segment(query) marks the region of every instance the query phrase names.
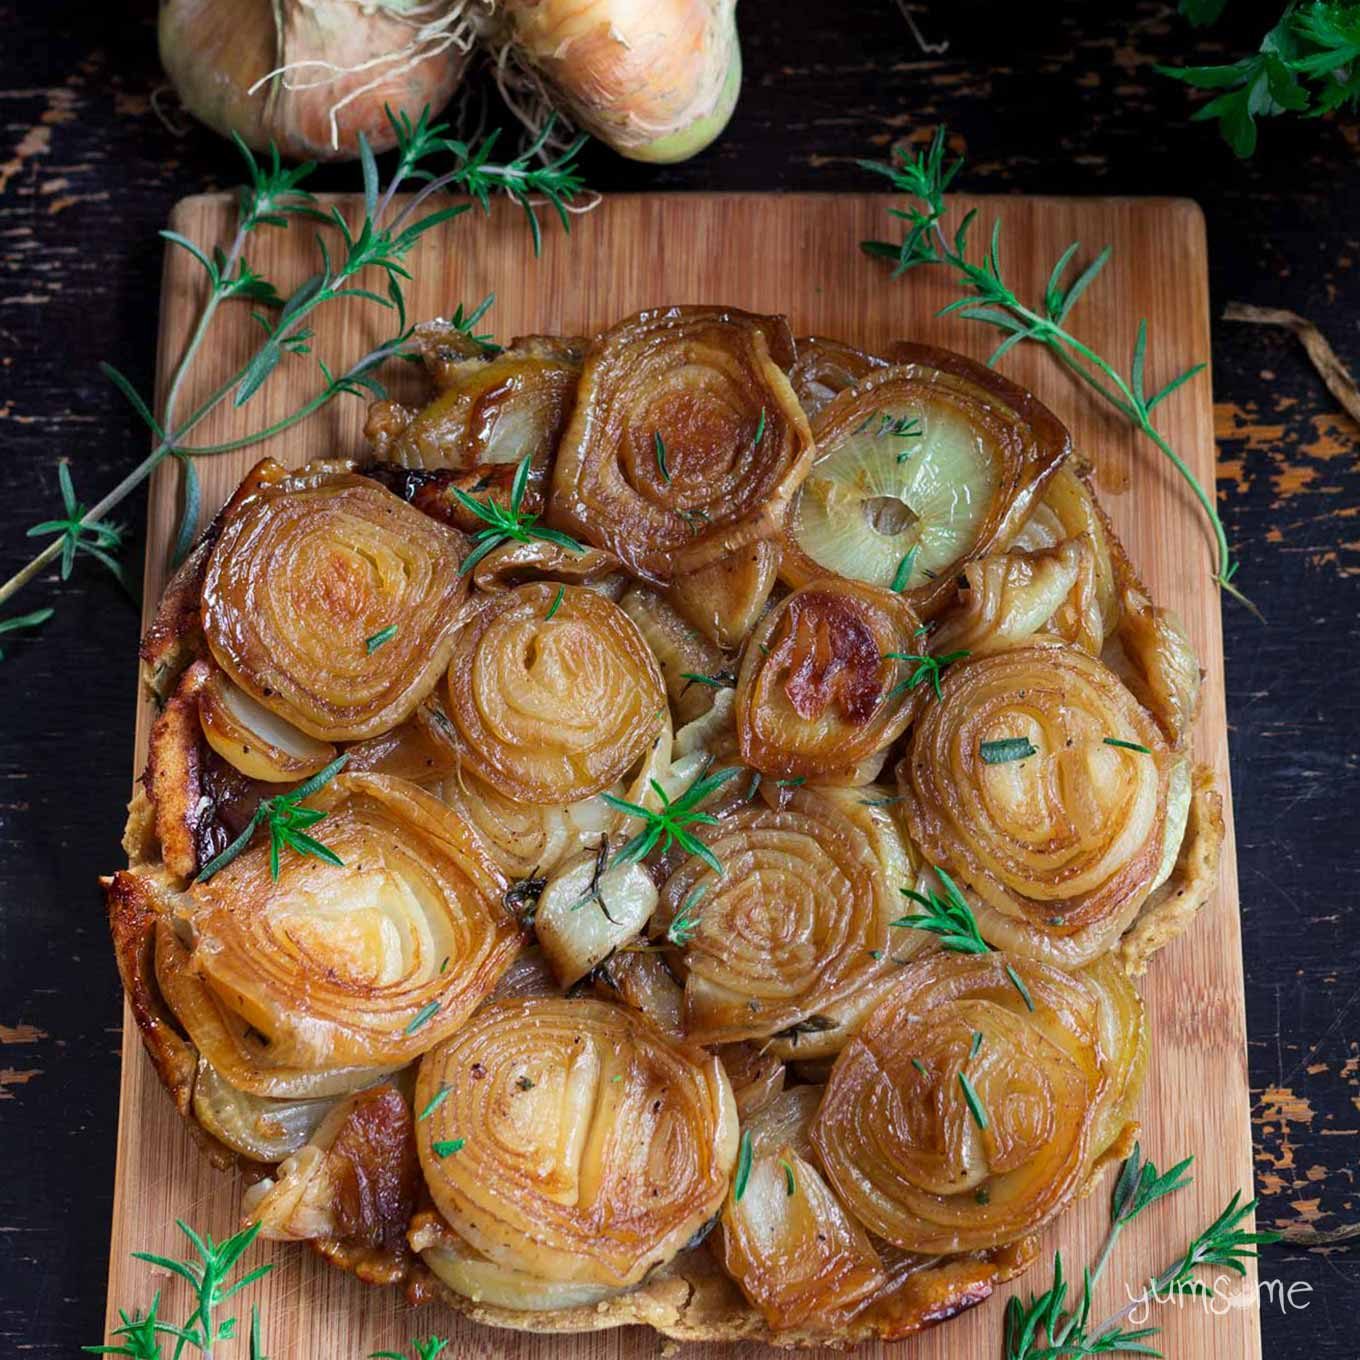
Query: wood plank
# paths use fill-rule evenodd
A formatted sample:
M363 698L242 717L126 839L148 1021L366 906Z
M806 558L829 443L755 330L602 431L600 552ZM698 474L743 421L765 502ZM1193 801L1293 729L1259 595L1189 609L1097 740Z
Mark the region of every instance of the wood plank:
M502 338L525 332L589 333L641 306L711 301L788 315L796 333L821 332L873 349L897 338L928 339L984 358L995 338L985 327L933 314L953 296L946 278L923 269L898 282L855 248L859 239L888 232L887 199L876 195L683 195L612 197L575 223L570 241L552 229L536 262L519 211L506 203L444 226L420 245L408 298L413 317L434 315L497 293L488 321ZM1100 1317L1127 1302L1126 1289L1162 1267L1252 1174L1237 884L1230 810L1220 891L1189 934L1156 960L1144 985L1155 1045L1142 1111L1144 1150L1162 1166L1194 1152L1195 1182L1126 1233L1094 1308ZM1150 323L1149 390L1209 353L1206 242L1199 208L1184 199L959 198L959 208L979 207L983 232L1002 214L1007 278L1023 296L1038 296L1052 262L1070 240L1114 247L1115 261L1074 318L1083 338L1112 359L1127 355L1140 317ZM1171 469L1034 347L1022 347L1005 360L1005 372L1034 390L1068 422L1078 449L1095 463L1106 505L1155 595L1184 618L1208 675L1195 749L1228 785L1221 623L1207 530ZM410 1310L394 1293L360 1286L299 1248L263 1245L257 1256L278 1266L252 1293L266 1314L268 1353L290 1360L347 1360L433 1332L455 1337L451 1355L623 1360L656 1355L656 1337L636 1329L567 1339L474 1328L445 1309ZM181 1254L173 1219L225 1236L238 1222L240 1184L208 1168L171 1109L126 1017L109 1306L144 1305L157 1285L129 1251ZM1254 1272L1229 1288L1253 1306L1154 1306L1163 1351L1179 1357L1259 1356ZM272 444L201 463L206 512L220 504L249 466L265 452L291 464L360 447L361 403L345 400ZM294 358L242 412L226 407L199 426L194 443L217 443L280 419L316 388L316 368ZM1159 424L1204 483L1212 483L1214 446L1210 382L1207 374L1181 389L1159 409ZM1001 1302L994 1300L895 1352L925 1357L993 1356L999 1349ZM161 388L194 320L200 275L186 254L171 251L166 262L159 371ZM243 363L258 335L243 310L220 319L185 394L184 410ZM390 317L373 306L322 312L314 344L334 369L382 339ZM146 600L158 598L176 520L176 468L164 468L153 481L148 521ZM251 263L286 290L314 268L307 231L262 233L252 244ZM1104 1191L1067 1213L1046 1237L1073 1269L1096 1250L1108 1219ZM179 204L171 225L200 243L227 240L233 199L211 194ZM144 706L138 724L136 769L141 768L150 714ZM166 1285L164 1312L173 1316L184 1301L178 1286ZM727 1348L702 1345L685 1354L715 1358ZM1028 1285L1047 1287L1047 1265L1040 1265Z

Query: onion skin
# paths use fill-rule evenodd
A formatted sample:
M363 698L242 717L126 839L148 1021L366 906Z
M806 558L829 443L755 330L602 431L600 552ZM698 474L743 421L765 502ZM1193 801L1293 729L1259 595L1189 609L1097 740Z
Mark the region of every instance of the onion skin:
M736 720L743 761L765 774L788 778L832 775L886 748L907 727L911 702L905 691L895 694L899 665L886 654L915 652L917 619L900 595L840 578L824 578L790 594L766 615L746 649L737 687Z
M219 1002L265 1039L271 1064L307 1069L402 1066L455 1029L490 992L521 946L521 932L502 902L508 883L471 830L428 794L391 776L341 774L310 800L328 814L319 833L345 863L343 868L286 852L277 882L270 877L268 846L255 845L190 893L195 944L187 966ZM201 1042L207 1058L233 1083L249 1089Z
M734 309L676 307L637 313L599 336L586 357L575 411L558 451L547 517L557 527L613 552L636 574L664 585L687 571L714 563L742 546L776 536L785 505L805 473L813 452L811 431L781 365L793 362L793 343L784 318L755 315ZM658 435L666 448L665 469L655 447Z
M575 122L626 158L665 164L687 159L705 148L723 131L737 102L741 80L741 58L735 19L735 0L546 0L504 0L499 8L504 36L513 54L548 82Z
M203 589L204 630L215 661L248 695L304 732L323 741L355 740L388 730L407 718L435 687L452 651L454 631L462 620L466 580L458 574L466 540L408 506L366 478L344 474L293 478L267 459L250 474L226 510L219 538L207 568ZM396 621L398 632L376 648L368 642Z
M1060 969L1005 954L964 955L941 951L921 957L903 968L897 986L837 1059L811 1134L819 1162L844 1205L871 1232L908 1251L930 1254L986 1249L1014 1241L1051 1221L1081 1188L1107 1081L1096 997ZM967 1100L960 1073L967 1074L987 1122L981 1129ZM1032 1012L1006 971L1007 964L1021 977L1035 1006Z
M616 606L588 589L566 585L552 619L547 618L558 591L547 582L527 585L487 598L458 636L448 674L448 712L467 766L506 796L528 802L563 806L609 788L652 747L668 724L665 690L655 661L632 621Z
M889 921L901 913L895 884L905 880L910 862L899 838L893 855L897 872L891 882L878 854L889 853L829 797L811 789L794 789L783 811L757 805L737 809L706 830L702 839L724 866L719 877L699 857L689 857L667 880L661 897L662 921L668 923L691 900L696 927L684 951L686 1034L697 1043L724 1043L782 1035L791 1039L800 1026L806 1030L810 1056L839 1047L847 1034L832 1035L823 1021L826 1010L890 976L898 968L889 957Z
M316 89L288 91L278 79L251 95L250 87L271 71L290 62L324 59L338 66L352 65L407 46L414 32L409 22L339 0L161 0L158 28L161 61L185 109L224 137L236 132L256 151L267 151L271 142L289 159L343 160L355 158L361 131L377 153L394 146L395 136L384 111L384 103L415 118L426 105L433 117L444 107L461 78L470 54L454 47L403 70L394 62L389 77L337 113L338 144L331 143L330 108L375 77L372 70L344 73Z
M714 1213L725 1195L738 1150L737 1117L730 1087L717 1057L674 1043L634 1010L591 999L510 1001L487 1007L421 1062L414 1105L422 1110L444 1085L450 1093L416 1129L419 1158L436 1205L460 1237L497 1264L556 1281L626 1287L675 1254ZM464 1144L441 1157L435 1146L460 1138Z
M796 360L789 372L790 381L810 421L839 393L853 387L877 370L888 366L886 360L859 350L843 342L819 337L799 337L796 342Z
M842 499L861 499L866 515L878 498L872 486L821 484L817 473L834 455L837 448L886 411L917 411L927 420L965 424L989 459L991 491L985 509L978 514L962 550L950 561L927 561L924 552L911 577L916 583L905 593L913 608L924 618L934 617L950 600L954 569L960 561L1006 548L1023 527L1046 484L1071 451L1070 436L1060 421L1030 394L966 357L927 346L897 345L890 352L893 366L877 371L856 386L840 393L818 413L812 428L819 454L800 495L791 504L783 525L781 578L796 587L828 572L828 564L813 559L802 545L807 530L802 527L803 501L832 504ZM873 583L886 586L897 565L896 553L890 565L885 562ZM911 525L898 544L902 556L918 541ZM933 581L924 574L926 566L935 572Z
M1112 672L1078 648L1056 644L1025 646L955 663L944 672L941 699L925 698L897 776L912 840L929 862L945 866L971 898L984 939L1006 948L1071 966L1086 962L1113 946L1154 887L1164 858L1168 794L1179 758L1169 751L1156 725ZM982 742L1027 737L1038 753L1025 760L989 765L981 757ZM1151 754L1109 746L1107 737L1139 744Z

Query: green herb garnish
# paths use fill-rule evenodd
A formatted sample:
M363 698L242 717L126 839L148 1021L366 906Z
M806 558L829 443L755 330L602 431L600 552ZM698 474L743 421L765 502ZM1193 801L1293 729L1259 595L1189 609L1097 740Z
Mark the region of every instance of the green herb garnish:
M797 1186L793 1167L788 1160L780 1158L780 1163L785 1173L786 1197L792 1197L796 1194Z
M459 574L465 574L494 549L507 542L545 541L577 554L584 554L585 548L567 533L540 525L536 515L521 512L531 466L531 455L525 455L518 465L512 484L509 507L490 499L479 499L452 485L449 490L462 506L488 525L473 536L475 546L460 565Z
M423 1006L407 1025L403 1031L404 1035L411 1035L429 1022L440 1009L440 1002L432 1001Z
M903 692L909 692L928 681L938 699L942 698L941 675L945 668L957 661L967 658L971 653L965 649L937 656L920 654L886 653L884 658L914 664L916 668L909 677L891 690L888 697L892 698Z
M460 1151L466 1144L466 1138L460 1137L449 1140L436 1141L432 1143L432 1149L439 1158L443 1159Z
M655 455L657 466L664 483L670 483L671 479L667 464L667 453L665 444L659 432L654 432Z
M766 410L762 405L753 441L753 446L758 446L762 440L766 429Z
M742 1132L734 1183L734 1202L739 1203L745 1193L751 1172L753 1153L752 1135L749 1129Z
M740 773L740 767L729 767L712 774L702 773L673 801L655 779L648 781L663 805L658 812L608 794L601 795L608 805L644 822L644 829L627 842L615 856L616 863L644 859L659 843L664 853L677 844L687 852L700 858L716 873L722 873L722 865L711 851L688 830L695 825L716 825L717 819L710 814L696 810L698 805L731 778Z
M398 624L392 624L372 635L365 640L365 648L366 654L370 655L395 637L398 632Z
M1109 746L1130 750L1142 754L1152 754L1151 749L1138 743L1108 737L1103 739L1103 743Z
M979 749L983 762L990 765L1001 764L1027 759L1037 754L1037 750L1027 738L1018 737L982 742Z
M1005 966L1005 971L1010 981L1025 1003L1027 1008L1031 1013L1035 1011L1035 1003L1025 983L1013 966L1007 962Z
M959 1071L958 1078L966 1103L978 1128L985 1131L988 1126L988 1117L974 1088L966 1073Z
M913 545L902 558L894 574L890 587L894 593L899 593L905 589L913 573L919 550L919 545Z
M970 1048L970 1060L976 1057L982 1047L983 1041L983 1034L979 1031L974 1031L972 1037Z
M666 940L676 948L685 949L699 925L699 918L694 908L707 890L708 884L698 884L687 896L679 911L676 913L666 931Z
M417 1122L422 1122L431 1116L446 1099L453 1088L447 1084L441 1084L440 1088L417 1117Z
M292 792L264 799L259 803L250 821L239 836L200 870L195 882L205 882L231 862L247 848L257 827L262 823L267 825L270 837L269 853L271 877L278 880L281 849L285 847L341 868L344 862L334 851L305 833L305 829L324 819L327 814L321 810L300 806L304 801L332 779L347 763L349 754L343 754Z
M553 600L545 616L545 621L552 619L560 607L564 597L565 585L559 585Z
M935 872L945 890L944 897L928 888L925 894L904 887L898 888L901 894L925 908L925 913L901 917L891 922L889 927L921 929L938 936L943 947L958 953L983 954L991 951L991 947L981 936L972 909L951 877L941 866L935 866Z
M55 613L55 609L48 607L33 611L28 614L0 620L0 634L13 632L35 628L47 622ZM4 659L4 650L0 647L0 660Z

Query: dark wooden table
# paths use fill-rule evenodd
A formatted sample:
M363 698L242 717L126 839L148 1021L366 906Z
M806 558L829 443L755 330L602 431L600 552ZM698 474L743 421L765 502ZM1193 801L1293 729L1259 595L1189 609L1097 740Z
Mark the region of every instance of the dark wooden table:
M1346 123L1272 122L1254 163L1237 163L1208 126L1189 122L1194 97L1154 73L1155 61L1210 61L1249 47L1281 5L1238 2L1220 31L1199 39L1162 3L920 4L914 9L929 33L952 41L947 56L923 56L892 0L797 4L744 0L741 11L747 76L741 103L724 140L693 163L658 171L592 151L587 166L598 188L849 189L867 185L854 163L944 120L967 142L970 190L1194 196L1208 215L1214 308L1239 300L1294 309L1319 323L1346 361L1360 368L1360 127ZM1267 626L1229 603L1225 623L1261 1217L1267 1226L1331 1228L1355 1221L1360 1139L1360 915L1355 902L1360 714L1355 675L1360 613L1360 429L1338 410L1293 339L1281 332L1220 323L1214 337L1222 512L1243 559L1240 582L1267 614ZM100 1338L112 1186L121 1003L94 877L118 865L133 716L136 613L109 575L85 562L66 584L49 572L5 613L54 604L58 614L34 639L5 639L0 685L0 1149L0 1352L52 1360ZM55 460L68 455L82 496L94 500L145 452L145 433L95 368L106 357L150 388L162 246L155 233L180 195L235 183L236 153L203 130L172 136L149 99L161 80L149 7L0 0L0 568L6 576L28 558L25 527L56 512ZM1312 1287L1263 1305L1267 1356L1354 1360L1360 1265L1355 1253L1280 1246L1266 1251L1263 1277ZM135 545L144 509L135 495L122 509ZM358 187L353 170L324 174L321 187Z

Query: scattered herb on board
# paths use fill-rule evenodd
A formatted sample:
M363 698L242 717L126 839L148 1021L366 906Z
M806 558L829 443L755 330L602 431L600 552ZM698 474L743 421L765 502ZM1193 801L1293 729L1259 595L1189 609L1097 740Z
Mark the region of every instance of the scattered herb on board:
M60 557L65 578L78 555L94 557L126 584L124 570L113 555L122 544L121 531L106 517L166 459L175 458L182 468L182 511L172 555L174 565L183 560L197 535L201 509L197 460L251 447L299 424L343 394L365 399L387 395L375 373L388 359L412 356L414 328L407 322L405 294L408 256L426 232L468 211L470 202L425 211L433 196L452 189L486 206L492 193L505 192L521 205L532 223L536 248L541 236L534 205L546 198L566 226L566 209L585 189L575 162L584 138L544 165L535 161L542 142L505 165L489 161L495 135L467 143L449 138L447 124L430 124L428 108L416 121L388 114L397 145L397 168L383 189L372 150L361 134L359 149L364 181L363 218L356 229L335 206L326 211L303 185L316 168L311 162L285 169L276 149L259 158L237 137L248 178L240 193L236 226L229 244L199 243L172 229L159 233L172 248L186 252L203 271L204 291L195 322L172 371L159 415L121 371L106 362L101 369L152 433L152 452L88 510L77 502L64 462L58 468L64 515L33 526L30 537L52 536L42 551L0 587L1 605ZM313 314L330 304L363 301L393 313L393 334L338 372L315 355L321 381L313 395L288 415L250 433L216 444L191 444L188 437L211 413L227 403L243 408L286 362L313 355ZM262 334L253 353L222 385L185 412L180 406L220 306L228 302L250 304ZM318 269L286 298L248 263L246 248L263 228L288 229L299 219L317 226ZM458 305L451 323L490 353L497 347L473 330L491 302L490 296L470 312ZM423 180L423 185L403 204L395 199L400 187ZM381 292L368 284L371 275L379 276Z
M977 209L967 212L950 234L942 224L950 209L947 192L964 164L962 156L946 162L946 128L938 128L928 149L914 154L899 148L893 162L858 161L863 169L882 176L913 201L895 214L909 224L901 242L867 241L860 243L866 254L893 262L895 277L921 266L941 266L953 272L965 295L941 309L939 315L954 314L999 329L1005 336L987 361L994 365L1015 346L1028 340L1045 346L1068 371L1095 391L1159 449L1185 480L1212 527L1218 551L1214 579L1221 588L1254 609L1232 582L1238 568L1212 497L1152 421L1154 409L1206 367L1195 363L1149 395L1145 387L1148 340L1147 321L1139 321L1127 376L1079 339L1066 325L1073 309L1108 263L1112 253L1108 246L1069 281L1070 268L1081 247L1074 241L1055 262L1039 305L1027 306L1002 278L1000 219L994 222L990 240L977 261L969 257L969 233L977 217Z
M1072 1311L1067 1311L1069 1283L1065 1278L1061 1253L1054 1254L1053 1285L1041 1294L1008 1299L1004 1323L1004 1360L1055 1360L1059 1357L1125 1353L1156 1355L1160 1353L1143 1343L1160 1331L1156 1328L1125 1329L1123 1324L1150 1301L1193 1295L1213 1297L1212 1290L1193 1275L1201 1266L1245 1274L1245 1260L1256 1255L1257 1246L1280 1240L1275 1232L1253 1232L1241 1226L1255 1208L1256 1200L1245 1201L1235 1192L1220 1215L1192 1239L1186 1250L1155 1276L1116 1313L1093 1327L1090 1323L1091 1300L1123 1229L1145 1208L1191 1183L1186 1173L1194 1160L1188 1157L1163 1174L1143 1159L1137 1143L1122 1166L1112 1194L1110 1227L1093 1265L1084 1270L1080 1292Z

